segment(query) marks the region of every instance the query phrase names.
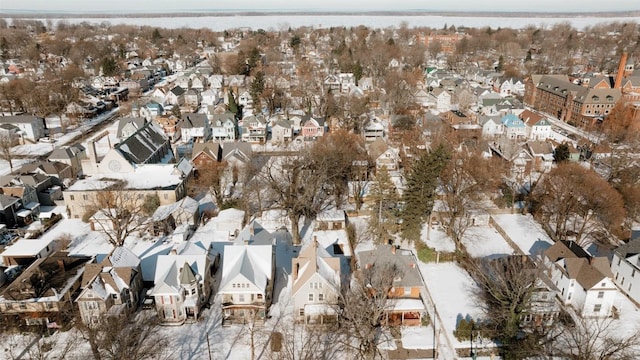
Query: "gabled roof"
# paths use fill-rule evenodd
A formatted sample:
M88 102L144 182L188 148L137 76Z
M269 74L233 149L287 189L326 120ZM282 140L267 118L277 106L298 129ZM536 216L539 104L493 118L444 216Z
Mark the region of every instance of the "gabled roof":
M194 159L202 153L208 156L213 160L217 161L221 159L221 153L222 147L221 149L220 143L206 142L208 143L197 143L193 144L192 155L192 159Z
M208 120L206 114L194 113L188 114L182 114L181 128L204 128Z
M20 201L20 199L16 197L4 195L5 194L0 194L0 209L5 209L11 205L19 201Z
M151 123L146 123L143 127L120 143L114 147L126 160L133 164L143 164L168 141L163 132Z
M640 254L640 238L636 238L623 245L618 247L614 251L619 257L625 259L631 257L635 255Z
M266 285L271 278L273 264L272 261L272 253L273 249L271 245L226 245L224 248L222 279L220 289L223 289L231 281L239 275L243 276L250 282L260 289L266 289Z
M511 128L524 128L525 126L523 121L519 119L516 115L512 114L506 114L501 120L502 124L506 127Z
M12 116L1 116L0 119L0 123L16 124L17 123L31 123L38 120L43 122L44 120L41 118L31 115L16 115Z
M146 120L145 118L141 117L123 117L125 118L121 118L118 124L117 135L118 138L122 137L122 131L127 124L130 124L137 130L143 127L147 121Z
M544 255L551 261L554 262L564 258L587 258L591 256L580 246L576 242L572 241L567 241L563 240L555 243L545 251Z
M184 94L186 90L179 86L174 86L170 91L173 95L178 96L180 96Z
M333 257L324 249L318 246L318 242L314 240L311 245L302 250L297 258L294 258L292 266L294 275L292 294L294 295L316 274L322 277L331 286L336 287L340 287L340 259L337 257Z
M251 144L244 142L229 142L222 145L222 159L227 160L231 158L236 158L244 162L249 162L253 154Z
M397 266L401 274L399 279L394 279L394 286L403 287L409 287L424 286L421 277L417 268L416 259L409 250L397 249L391 245L379 245L376 249L372 250L359 252L358 255L360 266L364 268L368 266L384 266L388 264Z
M236 238L236 243L240 245L242 244L259 245L272 245L275 238L272 234L263 227L260 223L255 220L253 220L242 229Z

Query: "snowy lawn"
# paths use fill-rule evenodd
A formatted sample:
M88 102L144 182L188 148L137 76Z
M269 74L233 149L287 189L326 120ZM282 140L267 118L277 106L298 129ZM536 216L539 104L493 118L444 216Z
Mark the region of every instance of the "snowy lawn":
M438 312L443 323L435 322L436 331L442 330L451 341L454 347L459 348L467 347L468 343L461 343L453 336L453 332L456 328L457 323L460 319L469 317L475 319L481 318L482 313L473 293L476 286L472 279L465 270L460 267L454 262L436 264L432 263L427 264L423 263L419 263L419 267L425 280L428 290L432 297Z
M470 256L477 258L483 258L485 257L496 258L512 254L514 251L504 239L493 227L485 226L478 226L476 227L470 227L463 236L462 242L465 246Z
M535 256L542 254L545 250L553 244L553 242L538 223L533 219L531 215L509 214L503 215L494 215L492 216L496 222L517 245L523 253Z
M451 238L438 226L431 226L430 228L425 224L422 229L421 236L421 240L425 242L429 247L437 251L444 252L455 252L455 244Z
M406 349L434 349L433 343L434 335L433 327L430 325L425 327L422 326L418 327L402 327L401 332L402 346Z

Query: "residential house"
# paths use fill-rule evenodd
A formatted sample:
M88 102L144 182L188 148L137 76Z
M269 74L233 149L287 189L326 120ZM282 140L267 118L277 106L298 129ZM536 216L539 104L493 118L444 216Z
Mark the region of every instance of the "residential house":
M137 116L144 117L148 122L154 120L155 118L164 114L164 106L157 102L150 102L139 108L136 113L132 108L132 115L137 113Z
M222 159L220 143L214 142L208 142L204 143L197 143L193 145L192 155L191 159L196 169L200 169L209 167L218 162Z
M184 97L186 90L180 86L176 86L171 89L171 90L167 92L165 99L165 104L182 106L185 102L185 98Z
M501 117L497 116L481 115L479 118L479 123L482 127L482 134L483 138L488 139L493 139L500 136L504 135L504 126L501 121Z
M550 142L542 141L528 141L526 145L529 152L533 158L533 164L532 169L538 172L545 173L551 170L553 165L554 156L554 152L553 147Z
M366 272L387 271L391 269L395 269L393 284L388 294L385 323L403 326L420 326L422 322L422 317L425 312L425 307L420 295L426 290L417 266L417 260L411 251L402 249L392 245L379 245L373 250L358 252L358 262L360 271Z
M273 286L275 267L275 247L271 245L226 245L224 248L222 276L219 292L222 298L223 324L251 321L261 321L265 319L272 300Z
M201 95L199 90L193 88L188 90L184 93L184 105L189 107L193 109L194 110L198 109L201 103L202 99Z
M154 286L151 291L160 319L164 324L179 325L188 322L194 322L199 319L202 307L208 302L211 295L214 267L216 255L209 242L204 249L198 244L187 242L175 246L169 255L158 255L154 280Z
M172 204L161 205L156 210L151 217L152 230L155 235L162 233L165 235L171 234L176 228L185 225L189 231L196 228L200 220L199 203L191 197L187 196L182 199Z
M370 157L375 164L375 168L378 169L385 168L389 171L394 171L399 169L400 159L398 154L396 150L389 147L384 139L378 138L368 145L368 152Z
M81 321L86 325L97 324L104 315L116 316L125 316L131 314L137 309L143 287L142 273L140 265L140 259L130 250L124 247L117 247L99 263L92 263L86 264L81 283L81 292L75 300L78 306Z
M72 182L76 177L73 173L72 167L68 164L57 161L39 161L23 165L18 172L23 175L28 174L35 174L44 175L53 178L51 184L54 185L59 185Z
M212 89L204 90L201 94L201 101L202 105L207 105L207 106L211 105L215 105L218 101L218 97L216 92Z
M611 270L614 275L614 282L622 292L628 296L637 303L640 303L640 285L637 279L640 279L640 236L619 247L614 250Z
M59 244L57 240L50 238L40 238L38 239L19 239L12 244L6 247L1 254L3 264L7 266L28 266L41 258L45 258L49 256L59 249Z
M156 117L154 121L162 130L170 142L174 142L178 140L181 136L181 131L180 127L181 123L181 119L173 115L165 115Z
M347 218L344 210L325 210L316 215L316 230L337 230L346 229L347 223Z
M15 116L0 116L0 125L5 124L10 124L20 129L19 134L21 138L19 142L24 144L25 140L33 143L38 141L41 138L45 136L45 123L43 118L38 117L31 115L17 115Z
M124 117L119 120L118 127L116 135L119 140L123 140L129 137L139 130L148 122L145 118L141 117Z
M293 125L291 121L286 119L277 119L271 126L271 142L274 144L285 144L291 141L293 137Z
M297 320L302 321L306 324L323 323L334 320L337 315L337 305L341 287L340 259L329 254L326 250L319 246L315 240L300 252L299 256L292 260L292 295Z
M509 78L502 81L497 80L494 84L494 90L504 97L509 96L515 96L513 95L523 96L525 91L525 86L523 80L513 78Z
M85 148L81 144L77 144L71 146L59 148L54 149L49 156L47 160L61 162L70 165L72 172L72 176L75 177L82 174L82 161L86 156Z
M193 75L191 78L192 81L191 88L199 91L200 92L204 91L205 88L207 88L207 78L203 75Z
M550 278L556 289L556 295L564 305L571 305L582 317L608 317L613 315L613 308L617 293L609 261L606 257L593 257L575 242L562 240L555 243L544 252L544 262Z
M501 118L501 122L505 130L505 134L508 139L522 139L526 138L527 134L527 128L522 120L513 114L508 114Z
M305 139L315 139L324 135L324 133L328 130L326 126L325 119L323 118L315 118L308 116L302 119L301 136Z
M8 227L13 227L19 224L18 216L17 214L22 207L22 203L18 197L11 196L0 194L0 224L4 224Z
M211 133L209 120L205 114L193 113L182 114L182 119L178 126L180 128L182 141L187 142L201 143L207 141L210 137L210 133Z
M262 115L251 115L241 120L239 125L241 140L251 143L265 143L267 138L267 123L265 119Z
M545 117L526 109L517 116L524 122L527 130L527 138L535 141L539 140L543 141L551 137L553 132L551 124Z
M221 114L213 114L208 116L210 121L211 127L211 136L214 141L233 141L239 138L238 127L236 123L235 115L230 112L225 112Z
M242 91L244 92L240 93L237 99L237 103L244 108L247 109L253 108L253 105L254 101L252 98L251 94L247 91Z
M444 112L450 110L451 106L451 94L447 91L441 88L435 88L430 94L432 98L431 102L435 103L435 110L440 112Z
M364 127L364 135L365 141L373 141L380 138L384 138L385 133L385 129L383 125L379 119L373 118L368 121Z
M80 287L84 266L91 258L86 257L72 256L65 252L59 251L49 256L38 259L25 270L0 293L0 312L3 316L12 317L16 316L28 325L35 325L56 328L68 324L72 319L72 302Z

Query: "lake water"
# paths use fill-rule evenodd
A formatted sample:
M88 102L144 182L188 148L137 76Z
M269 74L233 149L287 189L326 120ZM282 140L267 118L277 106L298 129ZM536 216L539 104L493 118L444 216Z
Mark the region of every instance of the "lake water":
M59 21L65 21L72 24L84 22L99 24L103 22L108 22L112 24L124 24L168 28L206 28L216 31L222 31L228 29L248 27L254 30L260 29L269 30L283 30L305 26L320 28L339 27L343 26L349 27L362 25L373 28L397 27L404 22L410 27L422 27L441 28L445 25L463 26L480 28L489 26L495 29L499 27L520 29L532 25L539 27L549 27L558 23L568 23L580 30L600 23L617 22L640 22L640 17L602 17L590 16L556 17L459 16L431 15L410 16L403 15L319 15L277 14L256 16L251 15L189 16L163 17L110 17L106 18L82 17L55 18L47 19L33 17L44 22L50 20L55 24Z

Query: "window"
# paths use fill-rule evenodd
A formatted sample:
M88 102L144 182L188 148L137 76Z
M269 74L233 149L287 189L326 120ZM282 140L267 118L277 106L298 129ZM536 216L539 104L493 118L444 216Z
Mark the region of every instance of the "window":
M324 301L324 295L325 294L322 293L318 294L318 301Z
M600 286L603 287L607 286L606 285L605 281L604 283L603 281Z
M168 198L168 194L164 194L164 199L167 200L168 200L169 196Z
M25 310L27 308L26 304L22 303L20 303L20 309Z
M88 200L88 195L84 194L82 196L83 200L86 200L84 201Z
M312 302L313 300L314 302L314 294L310 293L308 295L308 301Z
M568 296L567 300L571 300L572 296L572 295L571 291L569 294L568 292Z
M596 313L600 312L602 305L600 304L596 304L594 307L593 312Z
M75 200L75 199L74 195L70 195L70 200L73 200L71 201Z
M257 294L257 298L258 300L262 300L263 299L263 295L261 294Z
M600 299L602 299L604 296L604 291L599 291L601 292L598 292L597 298Z
M299 311L299 316L304 316L304 308L300 308Z
M196 293L196 289L194 288L192 289L191 290L191 295L195 295Z
M113 294L111 295L113 299L117 299L118 297L118 295L117 294Z
M244 294L240 294L238 295L239 301L240 302L244 302L245 300L245 296Z

